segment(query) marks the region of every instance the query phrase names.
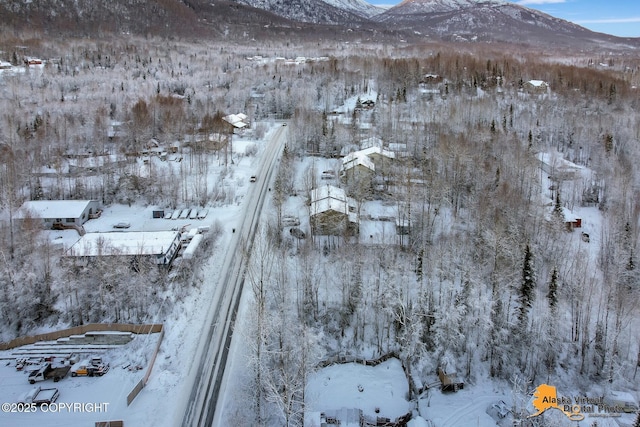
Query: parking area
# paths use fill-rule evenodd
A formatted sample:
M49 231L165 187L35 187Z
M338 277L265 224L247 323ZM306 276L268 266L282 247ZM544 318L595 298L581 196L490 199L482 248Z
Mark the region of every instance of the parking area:
M150 357L159 337L158 333L141 335L131 334L126 343L107 343L111 338L99 337L98 341L105 339L104 343L90 344L82 342L82 336L73 336L76 339L39 342L0 352L0 402L4 405L0 417L0 426L13 426L38 425L93 426L95 422L121 419L132 409L127 404L127 396L144 375ZM29 376L32 372L42 371L47 364L56 367L66 367L66 375L58 381L48 378L30 385ZM55 395L52 403L44 399L45 404L33 407L17 403L29 403L30 395L36 395L39 389L43 391L39 395L49 399ZM87 340L96 342L96 337L88 334Z

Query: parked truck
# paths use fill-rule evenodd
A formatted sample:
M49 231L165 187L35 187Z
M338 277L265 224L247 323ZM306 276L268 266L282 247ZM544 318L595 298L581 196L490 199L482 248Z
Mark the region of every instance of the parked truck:
M101 376L107 373L110 367L108 363L103 363L102 359L98 357L83 360L75 364L71 370L71 377L82 376Z
M59 396L59 392L57 388L46 388L36 387L28 392L20 398L20 403L41 405L47 403L45 404L50 404L56 401Z
M57 367L53 367L51 363L47 361L41 368L30 373L28 377L29 384L33 384L36 382L43 381L48 379L52 379L56 382L65 377L71 368L70 365L61 366Z

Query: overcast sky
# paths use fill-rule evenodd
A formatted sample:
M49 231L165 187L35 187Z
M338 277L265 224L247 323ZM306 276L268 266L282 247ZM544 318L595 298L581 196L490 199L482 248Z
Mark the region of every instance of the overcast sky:
M530 8L537 9L550 15L576 23L591 30L625 37L640 37L640 0L519 0L511 2L520 4ZM370 4L391 6L400 3L400 0L368 0Z

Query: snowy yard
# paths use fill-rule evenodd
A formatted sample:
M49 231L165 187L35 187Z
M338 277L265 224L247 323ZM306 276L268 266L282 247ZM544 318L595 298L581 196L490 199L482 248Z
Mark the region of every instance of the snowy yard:
M372 419L379 417L385 417L393 420L412 411L412 404L407 400L409 392L409 385L401 365L397 359L390 359L375 366L368 366L356 363L351 363L329 366L318 371L312 375L308 382L305 399L308 411L308 427L318 427L311 418L319 412L335 411L344 408L357 408L362 410L365 417Z

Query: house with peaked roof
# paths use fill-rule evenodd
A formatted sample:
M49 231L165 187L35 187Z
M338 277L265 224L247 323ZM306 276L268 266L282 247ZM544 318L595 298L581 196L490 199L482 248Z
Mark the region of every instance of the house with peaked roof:
M229 114L222 119L233 126L234 130L240 130L249 127L248 120L248 116L242 113L236 114Z
M395 158L395 153L382 148L381 144L376 144L376 139L371 139L367 141L373 144L365 148L345 155L342 160L341 175L348 181L359 178L371 178L375 175L386 175L391 165L391 161Z
M60 227L81 227L87 220L100 216L99 202L96 200L38 200L36 201L27 201L20 207L16 214L16 219L40 219L46 228Z
M542 152L537 155L540 162L540 166L543 171L549 175L551 179L560 181L569 180L580 178L583 167L565 159L564 159L562 154L557 152Z
M547 82L540 80L529 80L523 84L523 87L527 92L532 93L546 93L549 87Z
M340 175L348 182L358 179L371 179L375 173L375 165L372 160L365 156L354 155L356 153L351 153L343 158L343 162L341 166Z
M359 151L360 155L366 156L372 160L378 170L382 171L395 158L395 152L383 149L382 146L373 146Z
M344 190L334 186L328 185L311 190L310 224L313 235L333 235L358 234L358 221L355 206L347 196Z

